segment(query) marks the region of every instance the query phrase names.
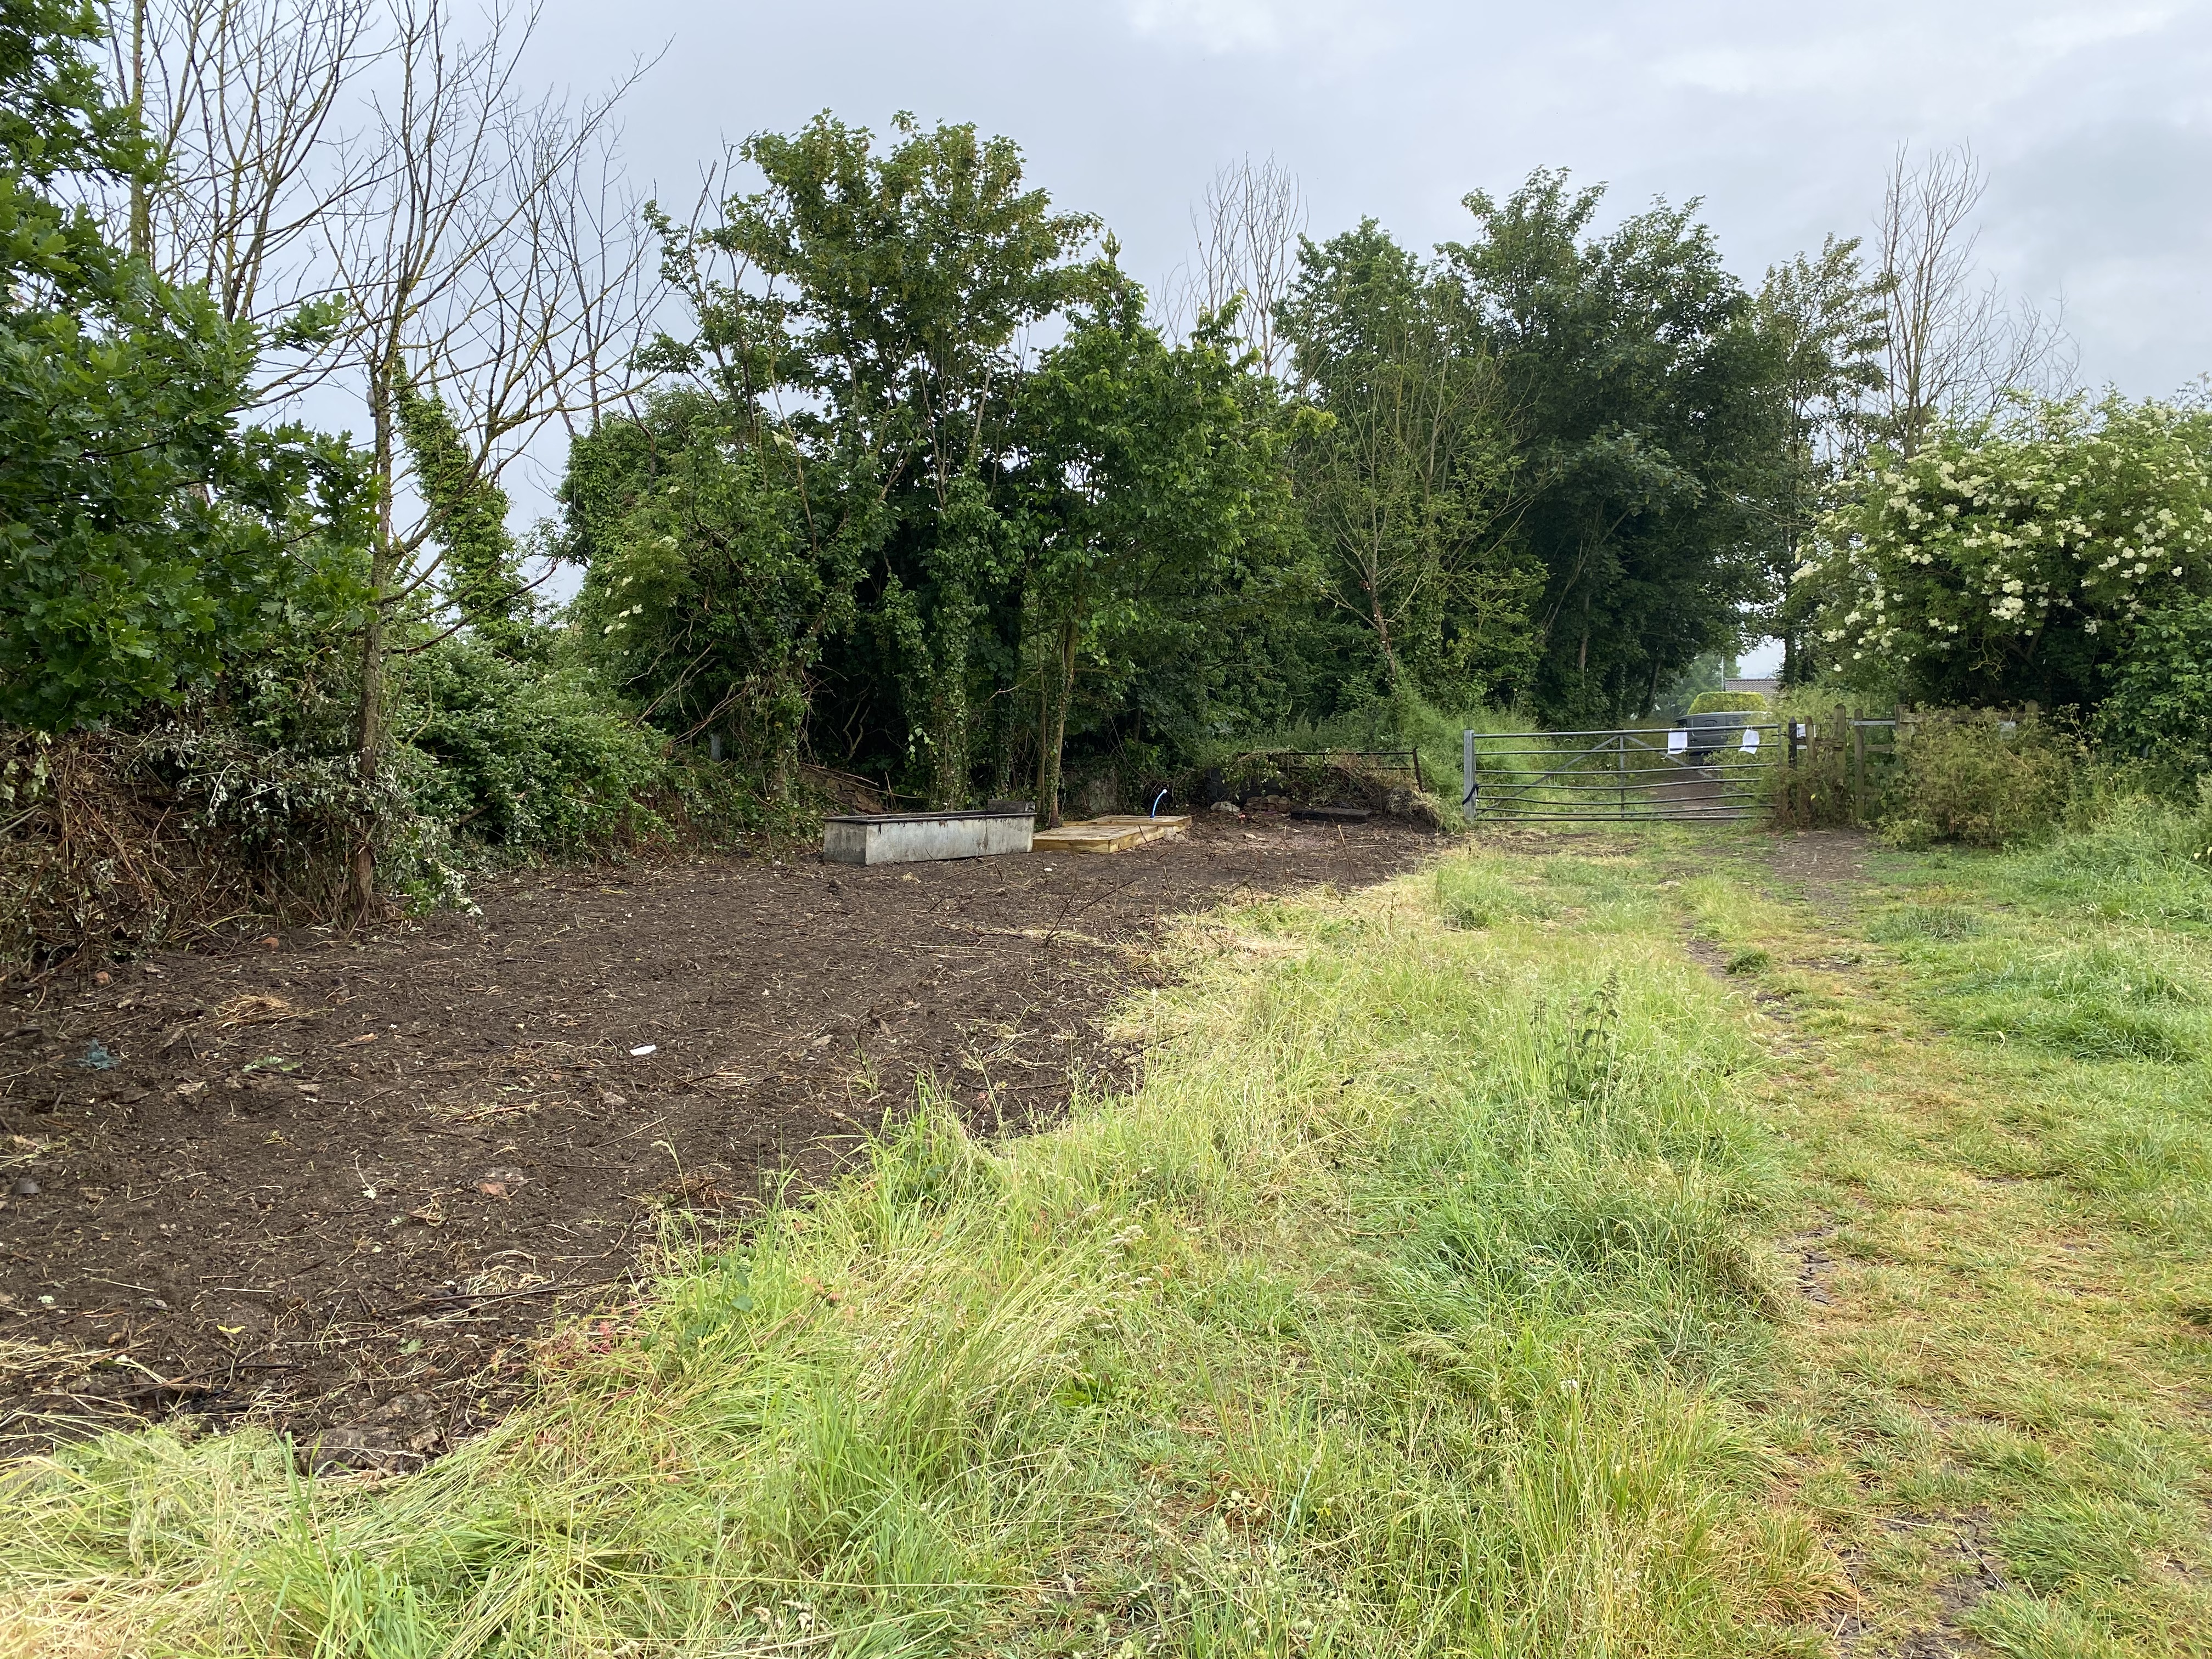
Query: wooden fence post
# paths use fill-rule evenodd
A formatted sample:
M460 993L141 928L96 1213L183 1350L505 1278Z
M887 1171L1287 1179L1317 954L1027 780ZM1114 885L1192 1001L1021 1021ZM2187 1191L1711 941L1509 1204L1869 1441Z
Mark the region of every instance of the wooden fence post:
M1790 716L1787 724L1787 768L1783 791L1789 817L1793 827L1805 827L1800 823L1798 763L1800 750L1801 723L1795 716Z
M1865 807L1865 726L1854 720L1851 726L1852 738L1852 792L1853 821L1855 825L1863 825Z

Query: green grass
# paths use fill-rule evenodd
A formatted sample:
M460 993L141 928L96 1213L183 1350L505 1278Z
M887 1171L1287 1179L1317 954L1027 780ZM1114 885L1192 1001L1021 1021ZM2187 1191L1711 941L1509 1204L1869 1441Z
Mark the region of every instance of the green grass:
M414 1655L1801 1655L1993 1650L2021 1659L2206 1653L2211 1625L2212 1267L2209 879L2155 815L2126 808L2087 839L2006 856L1881 854L1863 886L1796 890L1765 836L1681 831L1507 839L1372 892L1259 902L1192 924L1171 953L1178 980L1126 1011L1153 1065L1136 1094L1088 1098L1052 1133L987 1146L926 1097L850 1179L728 1241L674 1238L654 1297L543 1345L536 1401L420 1475L307 1479L266 1438L114 1436L0 1474L0 1649L30 1653Z
M2034 1133L2025 1165L2100 1202L2106 1216L2179 1240L2212 1238L2212 873L2187 856L2191 825L2139 802L2123 802L2093 830L2003 855L1940 854L1900 864L1893 901L1875 910L1866 934L1895 951L1929 1021L2005 1051L1984 1060L2000 1077L2021 1076L2026 1086L2014 1115Z
M1807 1235L1828 1259L1826 1300L1781 1347L1770 1419L1801 1465L1796 1487L1850 1568L1869 1651L1932 1631L2019 1658L2212 1652L2212 1552L2206 1546L2212 1447L2203 1412L2212 1390L2212 1050L2205 1010L2212 984L2211 875L2189 860L2190 825L2137 803L2123 803L2088 832L2008 854L1875 855L1872 881L1735 921L1715 936L1775 957L1774 1066L1761 1089L1791 1142ZM1759 851L1737 862L1723 885L1786 895Z

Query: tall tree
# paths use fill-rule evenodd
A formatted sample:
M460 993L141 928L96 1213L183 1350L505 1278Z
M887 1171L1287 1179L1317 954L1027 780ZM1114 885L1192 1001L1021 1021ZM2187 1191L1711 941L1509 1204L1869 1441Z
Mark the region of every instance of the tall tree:
M93 63L100 36L90 10L64 0L6 0L0 6L0 719L47 731L125 716L149 702L175 700L274 638L340 624L352 613L352 580L367 494L348 449L292 426L261 426L243 419L263 336L252 324L226 318L204 287L173 287L108 239L83 200L144 178L153 164L131 111L104 95Z
M453 501L496 488L501 473L547 428L586 421L626 383L641 313L641 236L606 171L615 94L574 106L562 95L528 96L520 77L538 15L495 5L474 33L462 30L446 0L395 0L383 72L392 82L357 142L374 157L359 212L342 222L331 261L333 283L345 302L345 366L362 399L378 497L369 571L373 600L359 639L355 763L361 784L374 788L390 740L386 722L394 632L436 580L445 553L435 530ZM412 475L401 415L410 388L459 412L452 447L442 449L437 500ZM365 917L379 904L373 842L364 832L349 860L349 907Z
M124 97L150 126L152 165L105 194L112 221L160 274L202 284L223 320L264 325L264 349L248 384L264 403L318 385L319 397L352 396L374 486L367 605L355 641L355 771L368 799L380 793L395 651L410 650L449 555L490 554L490 534L454 535L501 504L502 471L550 428L576 428L625 383L638 332L642 227L611 173L611 114L626 80L595 100L530 94L521 70L539 14L504 0L465 23L451 0L106 0L116 25L112 72ZM378 908L374 825L363 823L349 865L349 908L360 916ZM479 621L494 593L465 574L443 584L451 598L468 589Z
M138 115L149 143L151 166L106 198L115 236L173 284L203 286L224 319L272 325L305 313L336 319L343 304L327 251L365 207L375 178L373 153L353 141L364 111L368 78L391 53L392 39L376 0L103 0L116 96ZM335 371L342 333L325 329L263 357L255 389L264 400L295 393Z
M1032 554L1026 570L1024 615L1041 646L1038 811L1056 825L1068 715L1084 659L1125 675L1132 665L1114 647L1137 635L1159 637L1162 612L1220 621L1220 601L1229 595L1273 594L1294 555L1290 495L1279 461L1286 429L1269 381L1255 374L1255 354L1238 349L1234 307L1201 316L1188 343L1170 349L1145 318L1145 293L1109 263L1099 273L1099 298L1072 316L1066 340L1046 353L1023 391L1018 428L1026 459Z
M1754 325L1748 296L1725 269L1693 203L1678 209L1662 203L1601 235L1591 232L1602 187L1571 190L1563 172L1538 172L1503 203L1478 191L1467 198L1476 234L1443 249L1468 310L1489 340L1522 447L1528 500L1520 531L1546 574L1537 606L1534 702L1549 715L1594 723L1637 715L1699 653L1734 645L1743 626L1742 606L1758 598L1775 527L1776 362Z
M1194 325L1200 316L1233 314L1238 319L1263 374L1279 376L1288 367L1288 343L1278 331L1278 313L1298 276L1300 246L1309 222L1308 205L1298 179L1271 155L1257 163L1249 155L1218 169L1192 214L1195 258L1183 290L1182 323Z
M887 517L871 597L878 639L900 665L896 692L911 740L927 748L929 796L939 805L961 805L969 788L973 644L996 593L1009 580L1013 538L1003 518L1003 457L1023 331L1061 310L1089 278L1073 256L1097 228L1090 216L1054 212L1045 192L1025 185L1019 149L1006 138L981 139L972 125L923 128L909 114L896 117L890 144L824 114L795 135L757 135L740 154L765 179L761 189L726 201L721 224L680 236L681 257L723 256L726 274L701 293L702 337L746 383L740 395L790 402L783 417L794 441L820 451L866 456Z
M1759 628L1784 641L1783 683L1795 685L1811 676L1813 653L1807 652L1807 606L1790 598L1793 573L1804 559L1811 531L1838 483L1864 454L1870 436L1872 401L1887 388L1881 357L1887 341L1887 278L1866 273L1856 239L1839 240L1831 236L1816 258L1802 255L1770 269L1754 300L1754 324L1773 356L1778 392L1788 416L1774 459L1779 478L1770 497L1778 516L1767 548L1769 565L1755 612Z
M1916 165L1905 147L1895 152L1877 222L1875 246L1886 307L1883 380L1872 396L1882 436L1905 457L1915 455L1939 419L1983 420L1996 415L2014 391L2061 396L2073 388L2073 349L2062 327L2029 302L2008 303L1999 284L1977 266L1975 215L1987 187L1987 178L1972 150L1963 145L1932 153Z
M824 640L853 622L855 590L881 538L882 499L866 455L810 454L757 404L726 401L695 386L656 393L640 414L610 416L574 447L565 489L571 555L587 567L575 611L586 648L657 724L682 739L707 732L734 739L738 759L779 800L788 792Z
M1538 574L1516 543L1517 458L1495 361L1448 282L1370 221L1322 244L1304 243L1297 281L1279 309L1298 386L1322 413L1295 447L1293 465L1307 522L1331 569L1334 603L1369 632L1382 685L1395 696L1417 691L1455 702L1513 693L1527 674L1531 639L1528 612Z

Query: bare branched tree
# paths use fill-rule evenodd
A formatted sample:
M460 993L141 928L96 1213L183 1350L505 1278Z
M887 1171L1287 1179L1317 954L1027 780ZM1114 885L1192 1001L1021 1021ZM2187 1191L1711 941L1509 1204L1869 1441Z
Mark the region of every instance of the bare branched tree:
M159 167L104 207L125 241L172 282L207 285L228 317L273 328L263 398L356 397L373 461L379 507L369 558L372 599L362 629L356 761L363 782L374 782L383 751L388 625L403 610L435 610L439 525L400 428L402 396L435 398L447 405L464 453L441 458L443 489L496 491L502 474L544 431L580 426L627 383L649 299L644 225L615 167L613 108L642 69L582 105L526 89L520 68L540 16L526 0L498 0L465 27L453 0L106 0L118 94L142 113ZM374 869L366 827L349 869L351 907L363 915L374 905Z
M1269 375L1279 374L1285 348L1277 337L1275 311L1297 276L1298 243L1308 225L1308 206L1296 176L1271 156L1257 163L1249 156L1218 171L1191 215L1196 246L1195 262L1188 276L1188 301L1198 308L1212 312L1242 296L1242 328Z
M2010 390L2059 391L2071 385L2075 365L2073 346L2057 317L2046 317L2029 301L2008 304L1995 279L1985 279L1977 264L1974 216L1988 183L1972 151L1963 145L1931 155L1916 167L1904 147L1894 158L1877 225L1875 249L1887 295L1886 384L1878 402L1881 424L1908 455L1918 448L1933 421L1946 414L1972 416L1991 412Z
M432 581L439 567L430 512L404 513L408 464L399 428L400 399L408 388L456 408L475 481L489 486L547 426L588 420L627 377L648 302L641 216L619 184L613 161L613 107L635 74L608 95L575 107L552 95L532 99L520 88L520 64L539 14L500 4L472 34L460 33L446 0L392 0L390 58L362 147L374 159L363 210L331 221L331 263L349 308L348 361L360 379L380 496L370 567L373 605L362 637L356 759L363 782L374 781L383 748L388 622ZM351 860L351 906L364 915L375 902L373 852L365 836Z
M1436 640L1409 638L1409 629L1449 611L1458 630L1462 672L1472 669L1490 642L1492 611L1517 607L1528 598L1501 557L1527 499L1515 492L1501 442L1504 391L1488 356L1461 349L1439 329L1414 326L1395 329L1376 343L1381 349L1334 375L1328 401L1334 423L1306 441L1300 452L1301 492L1316 541L1336 567L1334 602L1371 633L1386 681L1395 694L1408 689L1407 655L1455 654Z
M326 252L333 225L362 210L376 160L354 142L347 124L362 115L362 83L391 50L377 0L106 0L114 80L121 97L138 111L152 143L158 171L108 205L118 239L172 283L205 285L228 319L270 325L339 298ZM266 365L264 397L289 396L331 371L337 360L326 332L320 349L274 354Z

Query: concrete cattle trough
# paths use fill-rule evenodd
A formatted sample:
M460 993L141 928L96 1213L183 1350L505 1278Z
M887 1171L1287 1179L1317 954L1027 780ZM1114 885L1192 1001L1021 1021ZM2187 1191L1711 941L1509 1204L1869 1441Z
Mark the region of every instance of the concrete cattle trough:
M1018 811L977 811L932 813L836 816L825 820L823 856L828 861L855 865L952 860L1030 852L1034 831L1034 811L1026 808Z

